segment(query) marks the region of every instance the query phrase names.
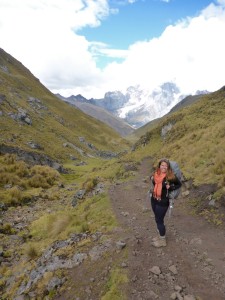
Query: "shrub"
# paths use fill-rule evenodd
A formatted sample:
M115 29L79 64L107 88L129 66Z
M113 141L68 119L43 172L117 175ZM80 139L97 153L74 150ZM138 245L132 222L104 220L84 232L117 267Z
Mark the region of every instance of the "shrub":
M21 161L19 161L16 166L17 166L16 173L19 177L25 177L29 175L29 169L25 162Z
M219 183L219 186L224 187L225 185L225 175L224 173Z
M9 194L10 194L12 200L16 200L14 201L20 202L22 198L22 193L20 189L16 186L14 187L13 187L9 190Z
M55 170L48 166L42 166L38 165L31 167L23 161L16 159L16 155L12 154L6 154L0 157L0 197L1 201L8 206L15 206L19 204L26 203L30 201L34 192L31 188L42 188L47 189L51 187L56 184L60 177L60 174ZM31 190L30 192L27 190Z
M35 174L33 177L28 180L28 183L30 187L38 188L40 187L45 188L49 188L50 186L47 181L46 178L39 174Z
M27 256L31 259L35 259L38 255L38 251L34 245L29 244L26 250L26 252Z
M28 182L31 187L36 187L36 188L40 187L44 188L48 188L54 185L57 180L58 180L60 176L58 172L55 170L47 166L43 166L37 165L31 168L31 177Z
M225 158L218 160L214 167L214 173L218 175L222 175L223 173L225 176Z
M16 160L16 155L14 154L5 154L3 159L4 163L8 165L15 164Z
M83 184L83 188L87 191L86 192L92 191L90 190L94 190L92 189L97 185L99 181L98 182L98 178L91 178L87 179Z
M16 231L12 228L11 224L7 223L1 226L0 227L0 233L6 234L10 235L14 233Z
M3 186L9 184L13 185L18 184L19 184L20 180L18 176L14 174L11 174L6 172L2 172L1 174L0 172L0 185Z

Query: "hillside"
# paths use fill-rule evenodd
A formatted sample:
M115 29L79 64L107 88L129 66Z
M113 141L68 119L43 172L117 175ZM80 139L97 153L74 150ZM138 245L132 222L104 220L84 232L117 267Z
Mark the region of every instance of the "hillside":
M149 127L145 127L140 137L135 137L131 152L129 143L109 127L59 99L45 88L22 64L1 50L0 61L0 237L0 298L4 300L44 299L65 300L75 299L86 300L174 299L193 300L224 299L225 288L224 256L221 250L224 244L225 202L225 88L203 96L198 100L159 119ZM162 156L178 161L183 173L182 193L171 220L167 219L168 229L168 247L161 249L152 248L150 241L155 232L155 226L147 196L149 177L156 163Z
M134 130L131 126L122 119L118 117L115 116L108 111L101 107L93 104L89 101L80 95L68 97L69 98L62 97L63 96L59 95L56 96L63 100L78 108L86 114L91 116L101 121L106 124L112 128L122 136L125 137L133 132Z
M112 128L59 99L40 83L25 66L0 48L0 237L1 241L0 250L0 299L13 299L19 292L19 284L26 276L26 267L30 268L39 256L58 240L66 238L72 235L79 236L88 232L94 235L98 231L107 232L116 224L111 212L108 198L105 192L108 182L114 179L115 173L122 177L119 164L115 162L116 158L121 156L131 148L128 141L124 139ZM89 204L85 201L87 197Z
M21 63L1 49L0 52L0 122L1 138L0 142L1 146L1 152L10 151L6 149L18 148L22 151L31 152L41 155L46 155L51 159L56 160L60 162L68 160L72 157L79 159L89 156L99 156L103 152L117 152L119 144L122 151L129 148L128 143L117 133L113 129L101 122L85 114L81 111L64 102L54 95L41 84L38 79L34 77L30 71L24 67Z
M142 136L147 132L152 130L158 123L162 118L158 118L149 122L143 126L139 128L129 135L128 134L127 139L133 142L134 142ZM202 98L206 93L205 94L193 95L195 96L190 95L186 97L179 102L166 114L162 117L164 118L169 115L185 107L195 103L196 102Z
M143 135L136 143L134 147L137 156L142 157L149 155L160 157L160 156L172 158L178 161L184 171L186 177L193 180L196 185L203 184L216 184L219 190L216 195L216 198L221 199L224 197L225 163L224 159L225 155L225 142L224 138L225 128L225 89L224 87L217 91L203 96L196 102L179 110L174 113L169 114L158 120L157 124Z
M182 108L190 105L201 99L204 95L205 94L198 94L200 95L196 95L192 96L193 95L188 96L183 99L177 104L172 108L168 114L175 112L180 109L182 109Z

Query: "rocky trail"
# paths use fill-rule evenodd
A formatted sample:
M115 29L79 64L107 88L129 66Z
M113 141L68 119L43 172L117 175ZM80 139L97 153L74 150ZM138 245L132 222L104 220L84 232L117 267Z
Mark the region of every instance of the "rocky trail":
M100 232L92 234L74 234L64 241L57 241L53 244L35 261L31 261L24 270L20 269L8 278L6 284L6 291L11 289L21 273L26 279L17 284L15 296L3 299L12 300L50 300L98 300L102 299L131 300L170 300L225 300L225 234L224 227L217 227L209 224L202 218L193 215L186 204L187 198L182 195L176 201L170 219L168 213L166 217L167 239L167 247L157 248L151 245L151 240L156 234L156 227L148 196L149 178L152 162L148 157L139 165L135 177L126 182L118 182L110 187L109 192L113 210L118 221L118 227L106 235ZM9 210L2 215L2 222L9 221L15 226L23 228L27 226L43 208L43 203L36 202L35 207L19 207L15 210ZM118 296L106 295L111 272L116 265L128 272L129 282L123 292L128 295L119 299ZM13 255L10 259L1 257L1 264L7 266L16 265L28 259L20 256L19 250L23 243L23 239L13 234L8 241L13 243ZM48 208L45 204L47 213L53 212L55 207ZM54 277L49 277L52 271Z
M167 234L167 246L162 248L156 248L151 245L151 240L156 234L156 228L154 219L147 194L149 182L148 178L151 171L151 164L150 160L144 160L136 177L131 181L117 185L111 188L110 193L115 213L123 230L123 238L129 250L128 266L129 270L130 281L128 289L128 299L131 300L157 299L164 300L170 299L187 300L199 299L204 300L225 300L225 236L224 231L209 224L204 220L196 216L192 216L190 212L185 205L186 198L179 197L174 207L170 219L167 212L166 220Z

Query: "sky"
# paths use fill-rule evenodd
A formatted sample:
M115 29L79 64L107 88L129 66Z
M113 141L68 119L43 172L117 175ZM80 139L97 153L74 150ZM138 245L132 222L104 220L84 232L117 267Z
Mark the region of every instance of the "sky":
M203 0L77 0L0 0L0 47L22 63L26 67L53 93L59 93L65 97L80 94L86 98L103 98L106 92L119 90L125 92L128 87L138 85L144 89L152 90L165 82L173 82L186 94L193 94L198 90L207 90L211 92L219 89L225 85L225 45L224 41L225 33L225 0L207 1Z

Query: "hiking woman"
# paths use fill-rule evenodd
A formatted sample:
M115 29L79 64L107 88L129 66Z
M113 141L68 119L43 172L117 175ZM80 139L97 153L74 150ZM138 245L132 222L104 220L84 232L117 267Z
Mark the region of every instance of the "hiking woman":
M150 178L153 185L152 190L151 203L152 209L154 213L156 223L159 236L155 238L153 238L152 245L156 247L162 247L166 246L166 228L164 222L164 218L168 209L169 205L169 192L181 187L181 183L180 181L173 172L168 159L161 159L159 162L157 167L154 173Z

